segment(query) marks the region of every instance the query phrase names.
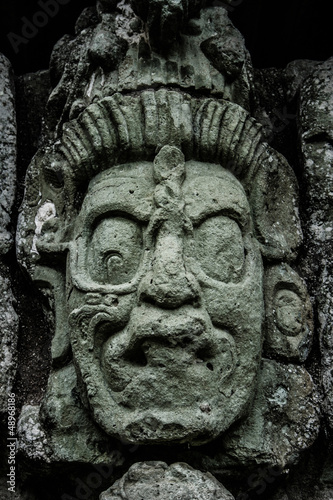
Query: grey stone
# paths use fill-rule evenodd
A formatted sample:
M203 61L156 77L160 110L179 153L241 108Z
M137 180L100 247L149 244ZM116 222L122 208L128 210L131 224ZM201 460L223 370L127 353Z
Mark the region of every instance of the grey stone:
M11 233L10 220L16 189L16 157L17 153L16 142L17 129L16 128L16 122L14 86L13 77L10 62L0 53L0 255L8 252L13 242L13 238Z
M226 429L241 414L251 395L261 343L260 319L262 314L261 263L257 244L249 238L247 249L249 257L244 263L244 250L240 228L249 221L249 208L242 186L230 173L216 166L194 162L185 163L182 153L176 148L165 146L156 157L154 164L129 165L108 170L92 181L78 218L73 241L81 234L80 246L71 249L78 258L71 267L70 273L74 288L69 305L72 349L81 377L85 382L89 404L94 412L94 416L105 431L133 443L185 441L197 444L210 440ZM209 201L220 192L225 193L219 202L222 210L238 210L240 227L227 217L215 217L217 208ZM133 210L138 220L150 220L148 227L141 232L139 227L127 217ZM193 224L204 215L209 218L194 231L194 238L184 238ZM98 212L100 224L93 233L89 227ZM108 254L111 237L113 242L109 261L103 261L103 256ZM125 215L113 218L106 215L116 210ZM229 249L223 245L223 233L228 233ZM238 300L237 317L232 312L234 300ZM216 238L210 237L211 248L206 235L216 233ZM201 264L201 270L194 262L195 257ZM101 356L100 368L94 363ZM186 260L181 256L186 250ZM142 168L146 173L142 179Z
M46 434L40 423L39 414L39 405L24 405L21 411L19 419L17 423L18 447L18 450L34 460L40 460L44 463L49 463L52 451L48 445L48 442Z
M223 7L209 8L200 10L200 18L195 20L196 30L194 36L189 29L174 40L168 36L166 39L172 44L167 52L149 43L145 27L135 14L128 2L121 2L115 11L111 8L100 14L100 22L96 25L93 20L72 39L67 35L56 45L51 60L51 72L54 88L49 99L46 121L57 137L61 136L63 123L69 117L74 118L90 104L95 101L118 92L139 91L146 88L157 88L161 86L174 86L198 92L209 92L214 95L242 105L245 109L249 109L252 77L252 68L249 55L245 48L244 40L228 18L227 12ZM214 42L217 33L224 40L223 47L215 47ZM207 45L214 45L214 50L201 50Z
M77 394L75 370L72 364L50 375L47 391L42 405L26 405L22 408L18 422L19 451L31 459L40 460L47 464L60 462L65 463L81 462L95 464L104 464L114 468L123 464L124 458L120 452L114 449L103 432L92 422L87 411L83 407Z
M44 399L39 418L44 428L48 429L49 445L52 449L52 460L66 462L82 461L88 463L107 463L113 466L123 464L124 458L108 444L108 440L104 433L90 420L89 414L83 407L78 397L76 384L77 382L74 368L71 364L51 374L46 395ZM104 453L99 450L106 449Z
M285 264L277 266L273 266L267 269L265 275L265 294L267 303L266 310L266 334L264 352L274 357L278 355L278 358L304 362L308 356L311 348L313 328L312 309L309 296L304 282L300 279L299 275L289 266Z
M307 243L305 256L302 262L303 270L307 277L316 306L318 322L318 332L322 357L322 378L325 397L324 406L331 427L333 430L333 379L332 375L333 353L333 290L332 265L332 241L333 233L332 229L333 157L332 141L333 105L332 91L333 87L333 59L329 60L318 65L308 78L304 82L300 90L300 114L299 119L301 144L308 203L306 213L306 229Z
M17 367L17 352L18 330L18 318L13 305L14 299L10 282L4 267L0 262L0 385L1 389L0 394L0 413L7 415L8 399L10 393L11 395Z
M295 97L304 81L315 69L320 63L319 61L307 60L302 59L290 62L286 67L284 71L284 75L287 82L287 96L290 101Z
M160 48L167 48L175 41L185 26L187 21L192 17L197 17L201 7L205 4L205 0L168 0L164 1L158 0L131 0L131 4L136 14L144 20L147 25L150 38L150 43Z
M89 57L94 65L101 68L106 72L116 69L120 62L123 60L127 50L128 44L126 40L116 35L116 30L115 19L110 15L105 14L102 19L101 23L95 29L88 51Z
M283 365L274 361L264 359L258 382L258 390L247 418L223 438L223 442L227 456L231 457L244 466L263 465L268 464L279 467L281 471L292 464L297 463L301 451L307 449L316 439L319 429L319 417L318 396L310 376L305 369L291 364Z
M125 475L106 491L101 494L99 500L115 500L119 499L128 500L136 500L140 499L151 500L155 499L166 500L176 499L189 500L232 500L235 498L210 474L195 470L186 464L182 463L175 463L169 466L163 462L141 462L133 465Z
M243 415L253 395L262 341L261 319L263 314L262 266L260 255L281 260L294 257L301 237L297 215L295 180L289 167L283 158L262 144L256 123L237 105L207 101L208 109L201 113L201 101L163 90L143 92L140 97L108 98L90 107L66 128L62 145L52 160L45 163L37 157L30 170L28 188L39 191L39 197L31 204L28 191L20 216L18 256L37 282L48 283L55 291L58 287L54 271L48 270L54 258L68 248L71 262L67 274L72 284L68 305L71 343L83 402L93 410L93 417L107 433L134 443L179 442L203 443L216 437ZM64 291L55 295L57 324L53 344L54 359L66 359L66 341L61 348L59 338L66 333L66 306L58 300ZM107 118L109 112L122 114L126 123L125 142L117 144L117 133L110 135L111 119ZM84 164L90 165L85 174L91 182L80 209L75 208L75 198L82 182L80 170ZM152 150L161 146L165 144L153 162L145 161L122 164L120 158L151 158ZM109 212L131 213L148 227L143 229L125 216L108 217ZM222 132L219 149L211 150L210 145L221 127ZM178 147L167 144L183 144L187 156L201 158L202 162L188 161ZM285 193L283 202L274 194L272 181ZM252 209L258 242L253 238L249 201ZM226 216L214 217L235 210L238 223ZM235 173L251 193L248 201ZM66 229L67 220L73 220L73 213L77 219L75 226ZM109 258L109 243L112 233L116 239ZM246 134L235 132L240 122L244 123ZM171 120L178 115L181 127L174 127ZM109 156L121 165L110 168ZM45 177L40 186L35 185L43 177L36 173L44 170ZM118 158L106 154L107 149L117 151ZM167 381L163 390L159 382L161 376ZM177 271L168 271L169 260ZM269 217L262 207L270 205ZM108 330L117 332L107 340ZM100 222L93 231L96 216ZM60 153L70 160L60 160ZM219 161L229 169L214 164ZM202 221L203 214L212 218ZM210 121L213 115L221 120ZM186 262L181 257L185 250Z

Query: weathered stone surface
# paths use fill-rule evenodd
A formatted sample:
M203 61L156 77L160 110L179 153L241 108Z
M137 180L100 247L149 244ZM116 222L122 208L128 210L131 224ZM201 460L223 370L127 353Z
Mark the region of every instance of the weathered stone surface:
M307 243L305 257L302 262L303 268L309 282L316 306L320 342L322 358L322 379L325 396L324 407L332 430L333 428L333 379L332 375L333 357L333 290L332 257L333 233L332 229L333 183L333 151L332 147L333 99L332 95L333 87L333 60L330 59L316 67L312 74L305 80L300 90L300 135L308 202L306 210L306 229Z
M201 8L207 2L204 0L168 0L164 1L158 0L131 0L131 4L136 14L145 21L148 29L151 43L160 48L167 48L176 40L184 29L189 19L198 16Z
M158 88L162 86L173 86L202 93L209 92L213 95L235 102L249 110L252 74L252 69L249 56L245 48L244 40L228 19L227 11L223 7L208 8L200 10L200 18L194 20L187 30L174 40L168 36L171 46L166 53L155 46L150 46L145 27L127 2L121 2L115 10L111 4L106 10L99 13L98 25L92 12L90 16L84 15L82 20L84 29L78 31L76 38L64 37L56 46L51 59L51 72L54 88L49 99L46 121L56 137L61 136L62 125L69 118L74 118L90 104L95 101L118 92L139 91L145 88ZM217 33L226 40L224 44L214 49L202 50L206 42L212 47Z
M267 303L266 310L266 325L265 352L273 357L277 356L283 360L291 360L304 362L308 356L312 342L313 323L312 316L312 308L305 284L298 275L292 268L285 264L278 266L273 266L266 270L265 279L265 294Z
M146 500L155 499L166 500L180 498L184 500L232 500L235 498L210 474L195 470L186 464L180 463L176 463L169 466L163 462L146 462L134 464L125 475L106 491L101 494L99 500L115 500L119 499L130 500L136 500L143 498Z
M261 252L265 257L282 260L294 256L301 237L295 201L296 182L284 159L262 143L256 123L237 105L192 99L178 93L160 90L143 92L140 97L109 98L91 106L66 128L63 141L53 161L36 158L28 174L28 189L40 193L31 204L28 190L19 225L20 244L18 256L37 282L54 290L63 287L55 298L56 328L53 345L54 361L66 363L67 344L57 341L66 333L66 306L59 298L65 295L65 279L57 280L53 268L54 257L63 263L62 253L68 248L70 265L66 273L72 288L68 304L70 337L82 400L93 410L93 417L107 433L133 443L184 442L200 444L218 436L245 412L253 394L262 342L263 301ZM120 143L112 117L120 114L123 118ZM81 207L76 206L77 193L91 180ZM273 178L285 195L283 203L273 193ZM143 160L110 168L109 156L118 164L124 159ZM249 202L235 174L251 193ZM211 148L220 128L220 145ZM163 146L152 164L152 151ZM186 156L202 160L185 162ZM227 169L206 161L221 162ZM160 384L161 377L167 381L163 389ZM244 124L241 134L237 128L240 122ZM176 116L182 126L173 125ZM271 209L268 213L263 211L265 204ZM252 226L259 242L252 237ZM235 211L235 220L227 216ZM74 227L72 223L74 213L77 221Z
M304 81L315 69L321 62L309 60L302 59L293 61L287 65L283 73L287 83L287 90L286 94L290 102L297 94Z
M112 441L108 443L108 438L91 420L88 413L83 407L77 393L75 371L73 365L68 365L63 369L51 374L47 391L43 403L42 408L38 405L25 405L22 409L18 423L19 450L32 460L41 460L45 463L64 462L79 462L95 464L108 464L112 466L121 466L125 460L118 451L114 449Z
M18 450L34 460L40 460L47 464L50 460L49 458L52 452L48 444L47 438L44 429L41 427L39 419L39 405L26 405L22 408L17 425L17 431L19 440L18 443Z
M12 393L13 385L17 367L17 351L18 329L18 318L13 305L14 299L7 273L4 266L0 263L0 385L1 389L0 394L0 413L7 414L7 405L8 395Z
M9 61L0 53L0 255L5 254L11 246L13 241L11 222L11 213L16 190L16 137L17 133L16 126L16 117L14 99L14 85L11 67Z
M217 166L194 162L185 164L181 150L165 146L156 157L154 164L130 165L109 170L92 181L80 212L74 234L74 242L81 233L81 243L70 254L78 256L72 262L70 273L74 289L69 303L72 347L76 364L85 383L89 402L99 423L107 432L134 443L185 441L199 444L215 437L227 428L241 414L251 395L261 343L260 323L262 314L261 261L257 245L246 232L248 258L245 262L241 228L248 223L249 207L242 187L234 177ZM215 216L218 209L227 211L238 210L239 224L224 216ZM144 231L129 218L133 212L139 221L151 221ZM204 214L207 219L194 230L194 239L185 236ZM220 208L210 202L212 195L224 192L219 200ZM100 220L96 230L92 231L97 212ZM235 299L239 304L236 317L232 310ZM123 217L107 215L119 210ZM226 232L229 248L223 244ZM103 255L110 255L110 260L103 261ZM101 368L94 362L100 358ZM210 233L211 246L206 242ZM196 258L202 269L193 262ZM142 179L142 168L146 173Z
M292 365L283 365L274 361L264 359L258 382L258 390L247 419L227 435L223 440L227 456L234 459L243 466L264 465L279 466L281 473L285 467L297 462L301 451L306 449L313 443L317 436L319 428L319 409L316 401L317 397L311 377L305 369Z

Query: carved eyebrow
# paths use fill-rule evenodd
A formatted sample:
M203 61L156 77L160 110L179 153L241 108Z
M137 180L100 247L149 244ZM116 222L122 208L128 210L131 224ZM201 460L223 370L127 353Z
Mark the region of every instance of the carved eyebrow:
M239 211L234 209L234 207L227 206L222 208L220 207L212 207L202 211L194 215L188 214L189 217L195 226L199 225L205 220L211 217L217 216L219 215L224 216L236 221L243 228L247 223L249 219L249 212L242 213Z
M184 193L186 202L185 209L188 215L194 224L198 224L207 218L218 214L227 216L235 220L243 227L248 222L250 214L250 208L248 202L244 193L239 190L239 200L235 199L235 195L232 199L227 199L227 196L222 197L206 196L204 200L200 197L200 189L199 187L191 192L190 193L188 188Z
M86 219L90 225L95 224L95 221L104 217L108 214L126 216L138 221L148 221L151 215L154 206L153 197L153 190L148 184L123 182L107 183L97 185L92 189L88 193L89 198L84 208L86 215Z

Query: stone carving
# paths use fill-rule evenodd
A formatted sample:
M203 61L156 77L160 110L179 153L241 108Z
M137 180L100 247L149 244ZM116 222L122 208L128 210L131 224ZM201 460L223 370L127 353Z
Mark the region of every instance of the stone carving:
M134 443L175 442L203 443L217 437L245 412L253 396L257 377L263 336L262 319L264 314L261 253L269 258L292 258L301 239L296 210L292 200L295 196L295 180L285 160L262 143L257 125L239 106L212 100L202 101L163 90L142 92L141 97L107 98L91 106L67 127L61 146L41 161L37 159L32 168L42 169L43 178L35 208L26 206L21 236L23 261L37 282L59 290L56 296L56 334L52 344L55 364L65 360L71 344L83 400L92 409L94 418L106 433ZM64 324L65 304L59 298L65 295L65 278L52 262L62 262L68 252L67 279L69 329ZM285 187L284 204L266 194L273 179ZM287 294L297 278L294 272L280 290ZM284 315L285 303L275 305L279 317ZM262 214L263 204L270 204L270 213ZM76 200L81 192L84 196L78 207ZM174 126L171 117L178 117L178 127ZM239 122L247 131L238 132ZM230 138L232 123L236 130ZM248 200L243 185L250 193ZM62 318L59 330L57 317Z
M264 360L258 381L257 392L247 419L224 437L223 441L227 458L235 460L243 466L251 467L255 463L268 463L280 469L280 474L286 464L296 462L300 451L306 449L309 442L315 439L319 429L317 399L313 389L312 379L304 368L290 364L286 366L270 360ZM222 463L228 461L222 457Z
M312 309L307 291L305 285L295 271L292 270L287 264L280 266L274 266L266 270L265 283L265 293L267 305L266 310L266 344L265 348L268 354L281 356L281 358L297 360L303 362L308 356L311 346L313 326L312 315Z
M27 456L47 464L70 463L129 465L129 461L115 453L117 443L144 445L146 456L164 444L177 451L176 462L186 456L184 445L197 447L197 469L206 470L207 462L234 479L238 470L263 464L287 470L315 440L319 430L316 389L304 365L312 347L313 323L309 295L295 265L302 239L297 197L297 180L286 159L266 143L260 125L250 114L252 67L242 39L230 22L223 7L207 8L200 2L145 1L117 2L102 0L95 10L84 11L77 24L77 38L60 42L52 56L51 71L54 87L47 105L43 143L27 170L25 197L20 210L17 232L17 260L46 299L44 305L54 316L51 346L52 367L42 404L24 404L19 422L19 449ZM138 463L99 498L157 498L157 484L162 498L180 493L185 498L233 498L216 480L183 464L146 463ZM163 33L171 29L167 43Z
M99 22L85 11L77 25L78 36L71 40L67 35L57 44L51 58L51 73L55 86L49 98L46 120L51 131L61 136L63 123L78 116L91 103L114 94L140 91L149 88L154 89L170 87L179 88L202 95L208 94L234 102L249 110L252 75L252 66L241 35L232 25L224 8L220 7L202 9L198 18L190 17L175 40L171 35L176 24L170 19L173 27L168 26L169 33L165 43L171 43L167 50L151 41L149 29L134 13L129 2L119 3L116 10L111 2L103 2L99 16ZM152 5L151 14L160 8L162 2L148 2ZM132 2L140 11L147 2ZM199 2L189 2L189 12L195 5L199 5ZM225 39L223 46L216 39L217 35ZM181 10L185 5L186 1L178 3Z
M171 498L181 498L185 500L211 500L215 499L224 500L233 500L234 498L211 474L198 471L193 469L186 464L182 463L176 463L169 466L163 462L141 462L133 465L126 474L111 487L100 496L100 500L111 500L122 499L135 500L139 498L168 500Z
M258 247L250 234L249 207L241 184L228 172L214 165L195 162L185 164L184 157L177 147L164 146L155 158L154 164L131 164L105 171L91 182L78 217L70 252L70 277L74 287L69 302L72 349L80 375L85 382L89 402L96 419L106 432L135 443L166 441L185 441L199 444L217 436L242 414L252 392L261 348L261 318L262 314L261 265ZM244 376L248 382L244 392Z

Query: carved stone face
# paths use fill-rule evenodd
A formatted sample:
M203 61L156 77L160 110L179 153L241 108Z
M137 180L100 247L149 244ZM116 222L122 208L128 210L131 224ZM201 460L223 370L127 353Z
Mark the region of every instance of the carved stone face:
M76 367L95 419L106 432L133 443L184 442L199 444L209 441L224 431L245 412L253 393L261 353L263 304L262 287L262 263L256 240L252 237L252 224L249 205L243 187L232 174L218 165L191 161L184 164L180 150L165 146L152 163L148 162L118 166L99 174L91 181L76 223L75 235L70 250L68 274L72 285L68 300L71 330L71 340Z

